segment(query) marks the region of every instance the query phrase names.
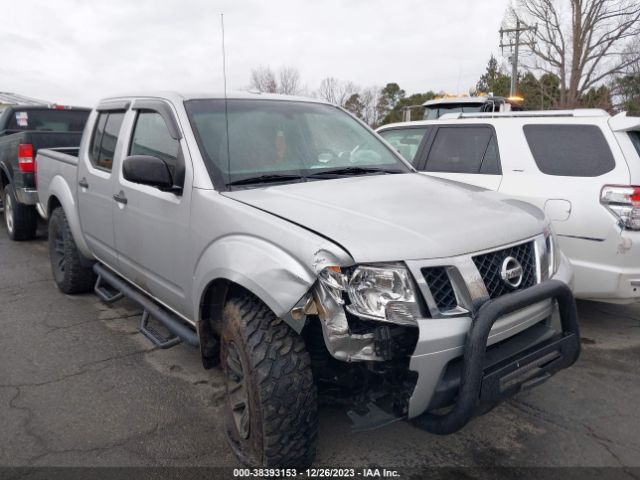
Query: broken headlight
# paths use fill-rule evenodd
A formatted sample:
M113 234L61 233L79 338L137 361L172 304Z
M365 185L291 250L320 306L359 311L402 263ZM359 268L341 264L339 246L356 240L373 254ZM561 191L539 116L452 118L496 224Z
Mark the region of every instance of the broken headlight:
M320 272L319 279L332 297L339 304L344 304L343 293L346 293L350 302L346 307L349 312L359 317L374 320L406 325L416 325L416 319L419 315L416 293L409 272L402 266L388 265L390 266L357 266L348 274L343 273L338 267L329 267Z

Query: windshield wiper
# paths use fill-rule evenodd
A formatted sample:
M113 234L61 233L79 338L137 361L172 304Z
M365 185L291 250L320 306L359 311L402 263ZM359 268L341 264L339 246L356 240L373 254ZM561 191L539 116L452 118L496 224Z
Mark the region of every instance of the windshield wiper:
M233 181L226 184L228 186L245 185L265 183L274 183L283 181L294 180L300 180L306 178L300 175L288 174L266 174L262 175L256 176Z
M313 173L306 176L309 178L317 178L338 176L357 175L373 173L383 173L387 174L406 173L405 171L396 169L390 169L370 167L348 166L349 167L337 168Z

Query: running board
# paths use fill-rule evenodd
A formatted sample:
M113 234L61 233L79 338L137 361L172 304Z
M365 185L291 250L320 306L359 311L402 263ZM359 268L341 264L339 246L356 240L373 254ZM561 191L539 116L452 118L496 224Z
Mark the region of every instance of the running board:
M95 290L96 294L105 302L112 303L119 300L125 296L143 308L144 312L140 326L140 331L155 345L161 348L169 348L183 341L195 347L199 346L199 340L196 332L188 326L177 316L159 305L115 274L99 263L95 263L93 269L98 277ZM173 336L166 338L148 325L151 317L159 321Z

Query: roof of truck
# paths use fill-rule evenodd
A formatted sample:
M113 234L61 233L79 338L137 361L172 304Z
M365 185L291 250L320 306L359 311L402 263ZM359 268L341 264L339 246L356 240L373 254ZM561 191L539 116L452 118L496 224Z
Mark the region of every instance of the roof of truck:
M104 98L102 101L108 101L121 99L140 98L159 98L168 100L174 102L181 102L186 100L203 99L225 99L225 92L188 92L166 91L149 92L126 94L117 95ZM226 95L226 99L259 99L285 101L310 102L328 104L324 100L308 97L244 91L229 91Z

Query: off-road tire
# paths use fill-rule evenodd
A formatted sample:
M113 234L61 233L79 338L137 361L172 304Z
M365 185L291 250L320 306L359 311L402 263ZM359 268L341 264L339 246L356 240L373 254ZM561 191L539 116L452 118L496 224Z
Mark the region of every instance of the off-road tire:
M266 305L250 294L242 294L228 300L223 311L223 321L220 338L221 342L220 357L226 385L225 416L227 437L234 452L241 462L252 467L281 467L300 468L309 467L315 458L317 439L317 395L310 364L310 358L302 338L283 321L275 316ZM238 428L231 405L230 383L232 355L234 348L244 375L249 413L248 431Z
M66 294L73 294L91 291L95 286L96 277L93 271L78 249L75 242L63 209L59 207L54 210L49 219L48 234L49 252L54 279L59 289Z
M37 223L37 213L35 207L19 203L16 196L12 184L6 184L3 189L2 196L4 211L4 219L7 232L11 240L18 241L30 240L36 237Z

